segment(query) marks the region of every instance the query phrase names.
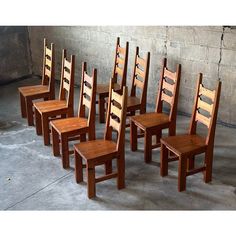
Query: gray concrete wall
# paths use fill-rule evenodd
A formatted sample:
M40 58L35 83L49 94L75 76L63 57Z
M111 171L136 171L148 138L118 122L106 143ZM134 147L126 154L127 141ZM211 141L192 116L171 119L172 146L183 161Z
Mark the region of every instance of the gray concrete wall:
M204 83L212 89L218 80L222 80L222 93L219 112L219 120L229 124L236 125L236 95L235 91L236 87L236 30L217 26L212 27L208 26L197 27L153 26L118 26L114 27L108 26L100 26L86 27L79 26L77 27L29 27L29 35L31 46L33 65L33 72L37 74L41 74L42 50L43 36L55 43L56 50L57 68L57 78L60 78L61 50L64 48L68 49L68 52L76 55L76 82L79 83L80 79L82 61L87 61L90 67L96 67L98 70L98 82L108 82L112 72L114 57L114 49L117 36L120 36L123 46L126 40L130 42L128 81L129 86L131 73L133 67L135 47L139 45L141 53L151 52L151 63L148 90L148 102L149 106L154 106L162 59L165 55L168 59L169 69L175 70L175 63L182 63L181 86L178 111L190 114L192 110L194 91L198 74L201 71L204 76Z
M26 26L0 26L0 56L1 60L0 67L0 83L4 83L9 81L32 73L31 68L30 52L29 47L29 43L28 30Z

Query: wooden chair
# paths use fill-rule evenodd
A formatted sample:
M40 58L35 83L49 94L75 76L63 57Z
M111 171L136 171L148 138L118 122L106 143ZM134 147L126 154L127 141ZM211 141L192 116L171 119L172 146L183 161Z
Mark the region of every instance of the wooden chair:
M71 140L76 140L80 139L80 141L86 141L86 133L88 133L88 140L95 140L95 117L96 113L95 109L96 101L96 92L97 74L97 70L94 68L92 78L87 73L87 67L85 61L82 66L82 75L81 84L80 99L78 111L78 116L55 120L50 122L52 130L52 136L53 152L54 156L60 155L60 151L59 142L61 143L61 148L62 160L63 168L69 168L69 154L74 153L74 150L70 151L67 143ZM86 118L86 107L88 111L88 118Z
M136 47L135 61L132 79L132 83L131 92L130 96L128 96L127 105L127 116L134 116L136 111L139 110L140 114L146 113L146 108L147 92L148 80L150 61L150 52L147 53L146 59L141 58L139 54L139 47ZM136 92L138 87L141 91L140 92L140 97L138 97ZM129 122L126 126L128 127L130 126Z
M20 87L18 88L20 96L21 110L22 117L27 119L30 126L34 125L33 108L33 100L44 98L42 99L46 100L50 100L55 99L55 66L54 45L52 42L50 49L47 45L47 42L45 38L44 40L44 46L43 63L42 84L40 85L28 86Z
M107 117L106 124L106 128L105 132L104 139L84 142L74 145L75 161L75 170L76 182L78 183L83 181L83 167L82 160L86 161L85 162L87 175L87 179L88 197L91 198L96 195L95 184L102 181L112 178L117 177L117 186L119 190L125 187L125 154L124 150L125 142L125 123L126 117L127 95L127 88L128 87L124 86L122 95L115 91L114 90L114 85L111 78L110 87L110 91L109 95ZM95 178L95 166L105 164L105 170L106 174L101 177ZM117 160L117 171L112 173L112 162L113 158ZM112 130L118 131L118 135L117 142L112 141ZM114 104L119 104L120 109Z
M73 117L74 111L73 112L74 90L74 73L75 57L73 54L71 57L71 61L66 60L66 50L63 50L62 61L61 81L60 86L59 99L39 102L35 102L34 105L35 111L36 133L39 135L43 134L45 146L50 144L50 133L49 124L50 120L55 119L59 116L63 118L68 117Z
M128 62L128 56L129 44L130 43L126 42L126 47L124 48L120 46L120 38L118 37L117 39L115 57L114 65L113 69L112 78L114 78L114 89L117 90L122 90L123 86L126 86L127 66ZM105 108L106 100L105 100L109 95L109 84L98 84L97 87L98 102L99 110L99 122L104 124L105 120ZM120 78L120 81L118 81L118 78Z
M155 112L142 114L140 115L130 117L130 135L131 151L137 151L137 138L144 136L144 158L146 163L152 162L152 149L160 147L160 139L162 135L162 129L169 128L169 136L175 135L176 129L176 122L177 108L179 89L180 81L181 65L179 64L177 65L176 72L172 72L167 69L167 62L166 57L163 61L163 65L159 85L159 92L157 97L156 108ZM170 110L169 115L164 113L163 112L163 101L170 105ZM152 137L154 134L156 137L156 144L152 145ZM138 135L137 132L138 127L142 133Z
M204 179L206 183L210 182L212 178L213 151L214 145L214 140L217 117L220 96L221 88L221 82L218 82L218 85L216 89L212 91L204 87L202 83L202 74L200 74L198 79L195 100L190 126L189 133L184 135L173 136L161 139L161 176L166 176L168 173L168 162L178 160L178 190L183 192L186 188L186 177L202 171L204 172ZM201 153L205 153L205 159L203 167L195 168L194 164L195 156L196 155ZM208 128L208 132L206 137L203 137L197 134L196 135L197 123L200 123L204 125ZM171 158L168 157L168 150L175 154L175 156ZM206 100L210 101L210 105L207 101Z

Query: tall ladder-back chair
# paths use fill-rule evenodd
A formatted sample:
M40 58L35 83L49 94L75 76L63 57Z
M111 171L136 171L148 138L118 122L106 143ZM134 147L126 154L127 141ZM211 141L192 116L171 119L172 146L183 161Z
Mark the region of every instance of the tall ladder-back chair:
M128 58L129 44L130 43L126 42L126 47L124 47L124 48L120 46L120 38L118 37L117 39L115 55L114 68L113 66L112 78L114 78L114 89L117 90L122 90L123 86L126 86L126 82L127 70ZM109 95L109 84L98 84L97 87L98 102L99 110L99 122L104 124L105 120L105 108L106 100L105 100Z
M114 85L111 78L110 87L110 91L109 95L107 117L106 124L106 128L105 132L104 139L84 142L74 145L75 159L75 168L76 182L78 183L83 181L83 159L86 165L87 179L88 197L91 198L96 195L95 185L99 182L112 178L117 177L117 186L119 190L125 187L125 132L127 97L127 88L125 85L122 90L122 96L114 90ZM95 166L106 164L105 165L105 175L101 177L95 178ZM113 158L117 160L117 171L113 172L112 167L112 162ZM116 142L112 140L112 132L114 129L118 133Z
M127 116L134 116L135 112L139 110L140 114L146 113L147 90L148 84L149 69L150 63L150 52L148 52L146 57L145 59L139 56L139 47L136 47L135 60L134 68L133 73L132 80L132 84L130 96L128 96L127 105ZM141 90L139 96L137 96L137 89ZM131 123L129 123L125 126L129 127Z
M78 111L78 117L71 117L63 119L54 120L50 122L52 130L52 134L53 154L56 156L60 155L60 145L61 143L61 148L62 162L63 168L69 168L69 154L74 153L74 150L70 151L68 145L68 141L75 140L86 141L86 133L88 133L88 140L95 140L95 117L96 113L95 109L96 101L96 94L97 74L97 70L93 68L93 73L91 77L87 74L87 67L85 61L82 66L82 75L81 84L80 99ZM86 108L88 116L86 119Z
M50 133L49 124L50 120L55 119L59 116L62 118L68 117L72 117L74 114L73 101L74 103L74 76L75 56L72 54L70 62L66 57L66 50L63 50L62 57L62 65L61 78L59 95L59 99L55 100L36 102L34 103L35 113L36 133L39 135L43 134L44 142L45 146L50 144Z
M34 121L33 104L33 100L39 99L50 100L55 99L55 64L54 45L52 42L49 49L48 45L47 47L47 43L46 39L44 39L44 43L43 64L42 83L41 85L37 85L20 87L18 88L20 96L21 109L21 113L23 118L27 118L28 122L29 127L30 126L34 125L33 119Z
M176 72L172 72L167 69L167 61L164 57L163 64L159 86L159 92L157 97L156 108L155 112L147 113L131 117L130 120L131 127L130 134L130 142L132 151L137 151L137 137L144 137L144 158L146 163L152 162L152 149L160 147L160 139L162 135L162 129L169 129L169 136L175 135L176 129L176 123L177 109L179 89L180 81L181 65L179 63L176 67ZM163 102L166 102L170 108L169 115L163 112ZM152 145L152 137L154 134L156 137L156 144ZM138 127L142 133L138 135L137 131Z
M202 83L202 74L200 74L197 84L195 100L193 108L193 111L188 134L182 135L173 136L161 139L161 176L166 176L168 173L168 162L173 161L178 161L178 190L183 192L186 188L186 177L194 174L200 172L204 172L204 179L206 183L210 182L212 178L213 153L216 124L220 97L221 87L221 82L219 81L216 89L212 91L204 87ZM195 155L202 154L200 153L205 153L205 158L203 167L195 168ZM196 133L198 122L204 125L208 128L206 137L201 136ZM168 150L175 154L175 156L170 158L168 156Z

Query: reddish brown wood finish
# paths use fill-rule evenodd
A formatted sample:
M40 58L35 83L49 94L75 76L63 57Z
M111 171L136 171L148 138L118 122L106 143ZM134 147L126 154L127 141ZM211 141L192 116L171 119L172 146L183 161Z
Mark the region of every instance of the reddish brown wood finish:
M175 135L176 129L176 120L178 99L180 80L181 69L181 65L179 63L176 68L176 72L172 72L167 69L167 61L164 57L163 64L159 86L159 92L157 98L156 107L156 111L151 113L147 113L139 115L133 116L130 119L130 143L132 152L137 150L137 138L144 136L144 158L146 163L151 162L152 158L152 149L160 147L160 139L162 135L162 129L169 128L169 136ZM170 106L170 110L169 115L163 113L163 101L167 102ZM156 144L152 145L152 137L154 134L156 137ZM141 135L138 135L137 131L138 127L141 131ZM168 95L171 94L171 96Z
M130 43L126 42L126 47L124 48L123 49L120 45L120 38L118 37L117 39L114 64L112 75L113 80L114 78L114 89L117 90L122 90L123 86L126 86L126 82L127 70L128 58L129 44ZM109 84L98 84L97 87L98 102L99 110L99 122L104 124L105 120L105 109L106 99L109 95Z
M52 129L52 135L53 153L55 156L60 155L60 145L61 143L61 148L62 162L63 168L69 168L69 154L74 152L69 150L69 140L75 140L86 141L86 135L88 132L88 140L95 140L95 112L96 94L97 74L97 70L93 68L93 73L91 77L87 74L87 67L85 61L82 66L82 73L81 84L80 99L78 111L78 116L55 120L50 122ZM86 117L86 108L87 110L88 117Z
M189 134L173 136L161 139L161 176L166 176L168 173L168 162L177 160L179 161L178 174L178 190L183 192L186 188L186 177L202 171L204 172L204 179L206 183L211 181L212 177L213 152L216 123L219 103L221 88L221 82L219 81L216 89L212 91L204 87L202 83L202 74L200 74L197 84L195 100L190 125ZM202 123L208 128L208 132L206 137L202 137L196 134L197 124L198 122ZM194 164L195 156L201 153L205 153L205 161L203 167L195 168ZM168 158L168 150L177 155L173 158ZM212 103L210 104L202 100L206 96ZM203 109L207 114L208 112L208 117L200 113Z
M100 182L112 178L117 177L117 186L119 190L125 187L125 154L124 150L125 138L125 122L126 118L127 98L127 87L123 86L122 95L115 91L114 90L114 83L111 78L110 87L110 91L109 95L107 116L105 134L104 139L100 140L95 140L84 142L74 145L75 161L75 175L77 184L83 180L83 164L82 160L84 160L86 168L87 175L87 179L88 197L91 198L96 195L96 191L95 187L97 182ZM99 178L95 178L95 166L106 164L105 165L105 175ZM117 160L117 171L113 172L112 167L112 162L113 158ZM115 130L117 133L117 141L112 141L112 130Z
M61 81L60 86L59 99L34 103L35 113L36 133L39 135L43 134L45 146L50 144L50 135L49 122L53 119L69 117L73 117L74 113L73 107L74 95L74 74L75 56L72 54L70 62L66 58L66 50L63 50L62 59L62 64Z
M27 118L28 124L30 126L34 125L33 99L34 100L39 99L50 100L55 99L55 54L54 45L52 42L49 49L48 45L47 47L47 42L45 38L44 40L44 44L43 63L42 84L40 85L28 86L20 87L18 88L20 97L21 110L21 114L23 118Z

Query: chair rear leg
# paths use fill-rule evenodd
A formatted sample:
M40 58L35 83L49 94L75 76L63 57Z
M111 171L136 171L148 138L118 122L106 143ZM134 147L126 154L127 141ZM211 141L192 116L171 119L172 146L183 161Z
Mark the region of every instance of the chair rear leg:
M74 150L75 162L75 174L76 182L79 183L83 181L83 172L82 157L76 152L78 151Z
M212 174L213 160L213 149L211 150L207 150L205 153L205 163L206 169L204 173L204 179L205 183L211 182L212 178Z
M100 123L104 123L105 121L105 100L103 96L101 95L100 94L98 99L99 113L99 121Z
M26 102L24 97L20 92L19 95L20 93L20 98L21 110L21 114L22 118L26 118L27 117L26 110Z
M163 144L161 142L160 159L160 173L162 177L167 176L168 174L168 151L167 147Z
M112 172L112 160L108 160L110 161L106 161L105 166L105 173L107 174L111 174Z
M195 156L194 155L190 157L189 157L187 161L187 170L189 171L193 169L194 169L195 165Z
M117 167L118 171L117 184L118 189L122 189L125 188L125 160L124 153L122 153L117 159Z
M36 133L38 135L42 135L42 121L41 114L37 111L39 110L35 109L35 119Z
M62 161L62 165L64 169L66 169L70 167L69 160L69 153L68 140L67 136L63 135L61 135L61 145Z
M34 125L33 118L33 108L32 99L30 98L26 98L26 108L27 116L28 124L29 126L33 126Z
M187 165L187 158L185 157L181 157L179 158L178 167L178 190L179 192L187 190L186 189L186 181Z
M150 163L152 160L152 136L150 132L146 130L145 132L144 141L144 159L146 163Z
M131 119L130 122L130 141L131 151L136 151L137 149L137 127L134 122L133 123Z
M53 152L54 156L59 156L60 154L59 135L56 130L52 127L52 142Z

